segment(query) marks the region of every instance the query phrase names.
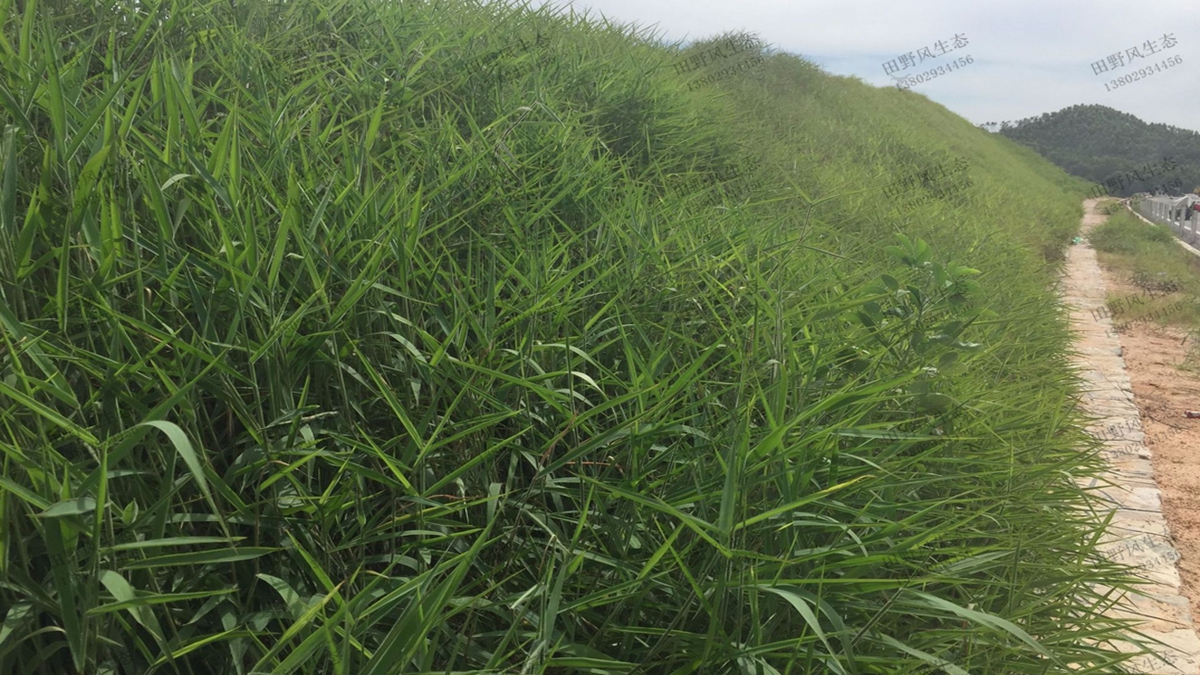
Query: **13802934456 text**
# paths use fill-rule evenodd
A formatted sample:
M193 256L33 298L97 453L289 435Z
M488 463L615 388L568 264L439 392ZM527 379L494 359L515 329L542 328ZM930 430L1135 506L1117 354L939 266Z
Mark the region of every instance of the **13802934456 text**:
M1106 91L1112 91L1125 85L1148 77L1182 63L1182 56L1175 56L1139 69L1132 73L1110 81L1105 83Z
M968 55L948 62L945 64L916 75L906 77L895 86L900 89L907 89L918 84L931 80L942 75L974 63L972 56Z

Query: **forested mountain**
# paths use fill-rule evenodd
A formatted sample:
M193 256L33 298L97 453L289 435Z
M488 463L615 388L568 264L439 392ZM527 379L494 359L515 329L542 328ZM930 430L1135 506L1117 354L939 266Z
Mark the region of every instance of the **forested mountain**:
M1100 105L1077 105L1055 112L1011 122L980 124L1033 149L1068 172L1107 187L1108 193L1117 196L1126 196L1178 181L1182 189L1167 189L1172 195L1191 190L1200 183L1200 133L1164 124L1146 123L1133 115Z

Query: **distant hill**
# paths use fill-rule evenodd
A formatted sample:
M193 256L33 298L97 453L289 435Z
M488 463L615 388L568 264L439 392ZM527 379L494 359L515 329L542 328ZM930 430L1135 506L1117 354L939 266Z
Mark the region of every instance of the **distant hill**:
M1146 123L1133 115L1100 105L1077 105L1055 112L1012 122L980 124L1036 151L1068 172L1093 182L1107 185L1110 195L1125 196L1168 184L1180 187L1166 190L1173 194L1191 191L1200 184L1200 133L1164 124Z

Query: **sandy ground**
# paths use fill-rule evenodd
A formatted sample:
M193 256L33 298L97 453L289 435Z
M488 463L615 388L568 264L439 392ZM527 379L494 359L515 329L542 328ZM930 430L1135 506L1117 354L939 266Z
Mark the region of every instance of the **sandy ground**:
M1200 419L1188 419L1183 415L1186 410L1200 411L1200 374L1178 368L1185 362L1190 344L1185 343L1186 333L1179 329L1145 323L1134 325L1120 332L1120 341L1151 458L1156 482L1161 489L1163 513L1173 534L1174 544L1181 557L1178 566L1182 581L1182 591L1189 601L1194 616L1200 616ZM1126 274L1104 269L1105 281L1111 294L1124 297L1141 292Z

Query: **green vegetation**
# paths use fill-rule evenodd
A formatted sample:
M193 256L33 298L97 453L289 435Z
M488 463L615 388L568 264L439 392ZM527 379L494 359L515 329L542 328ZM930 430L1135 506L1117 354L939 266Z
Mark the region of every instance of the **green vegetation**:
M0 166L0 523L0 671L7 673L359 674L406 673L1029 673L1109 673L1120 658L1103 642L1125 628L1102 613L1133 577L1095 551L1100 526L1086 485L1101 467L1073 409L1067 333L1052 290L1056 263L1078 223L1080 181L913 93L871 88L778 52L742 74L696 89L670 65L707 45L665 46L640 30L542 10L375 0L78 2L0 0L2 64ZM894 179L961 156L972 184L905 211L879 195Z
M1175 244L1176 237L1170 228L1164 225L1146 224L1124 210L1120 210L1093 231L1089 238L1097 250L1135 256L1147 256L1164 257L1187 266L1190 256ZM1148 272L1149 269L1135 269L1135 271Z
M1132 283L1142 289L1136 301L1123 301L1115 295L1110 304L1119 303L1123 311L1113 319L1116 324L1149 320L1153 316L1158 324L1178 326L1195 336L1200 337L1200 269L1200 258L1179 247L1174 232L1165 225L1147 224L1123 209L1091 232L1089 240L1101 254L1101 260L1106 267L1127 275ZM1197 353L1196 337L1192 337L1192 352Z
M1000 130L1001 134L1036 151L1068 172L1092 182L1107 185L1110 178L1114 181L1108 193L1114 196L1128 196L1179 180L1182 185L1181 190L1167 190L1173 194L1189 191L1200 184L1200 133L1164 124L1146 123L1132 115L1099 105L1076 105L1059 111L1021 120ZM1164 157L1171 160L1164 171Z

